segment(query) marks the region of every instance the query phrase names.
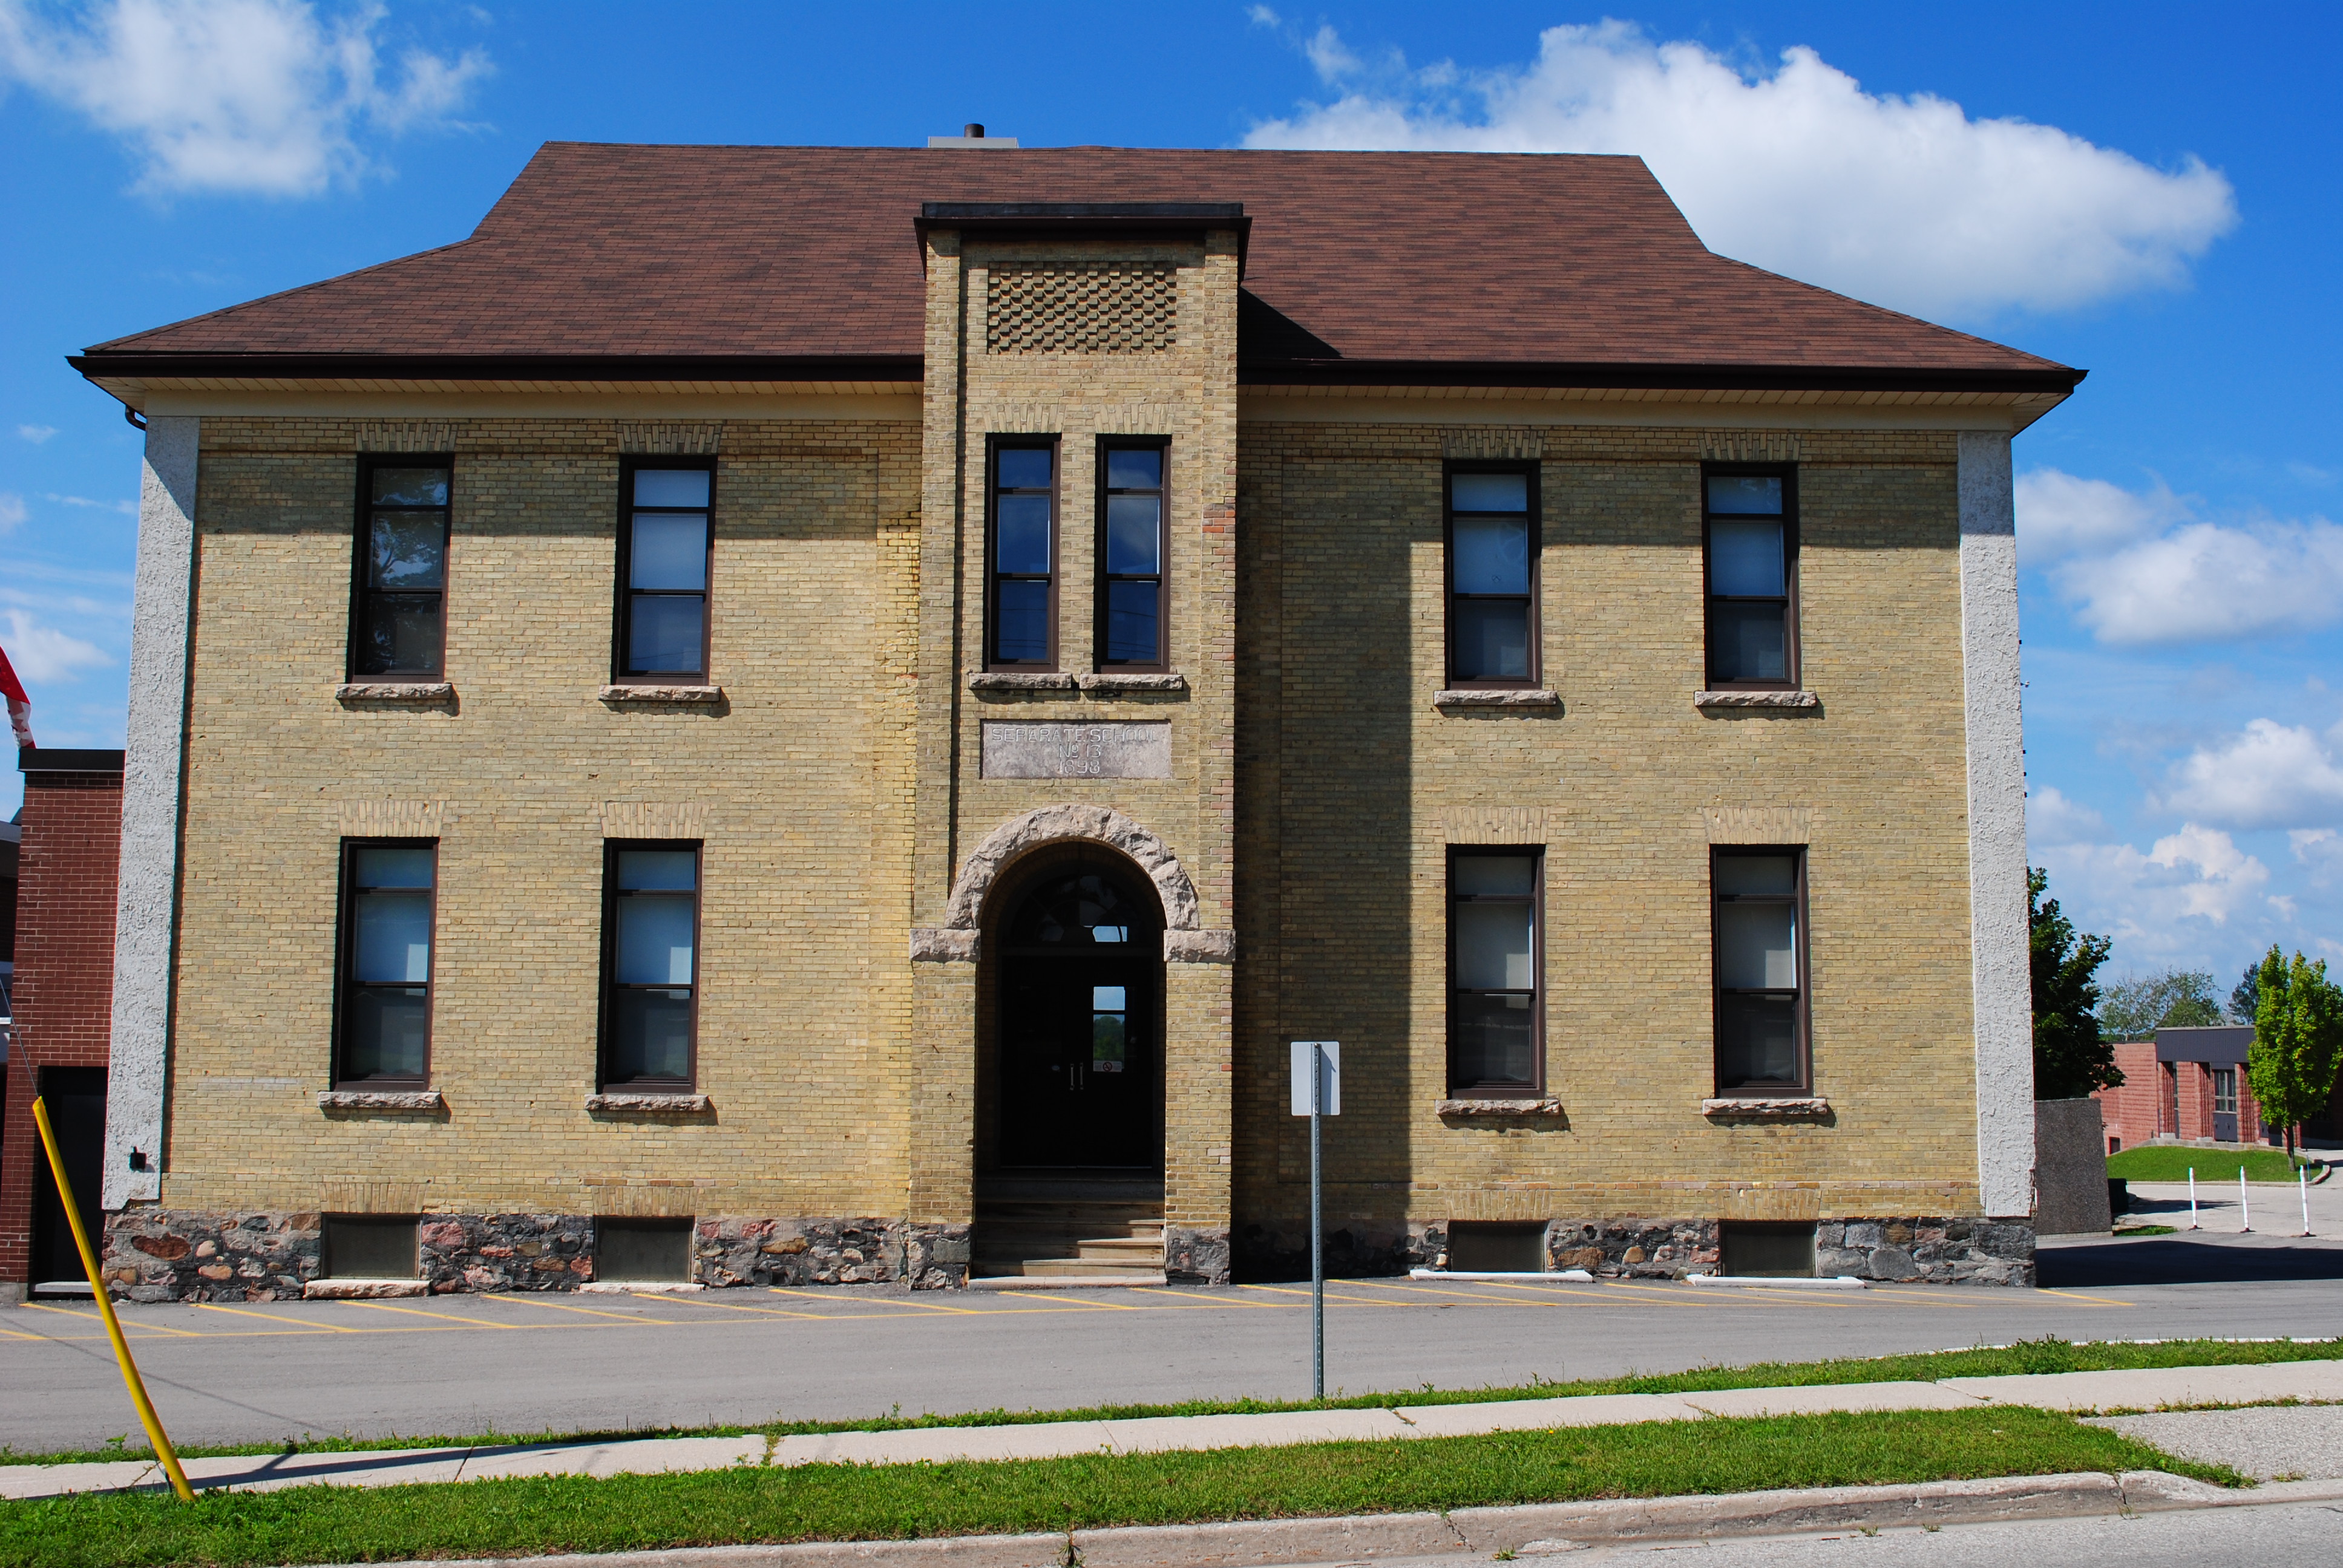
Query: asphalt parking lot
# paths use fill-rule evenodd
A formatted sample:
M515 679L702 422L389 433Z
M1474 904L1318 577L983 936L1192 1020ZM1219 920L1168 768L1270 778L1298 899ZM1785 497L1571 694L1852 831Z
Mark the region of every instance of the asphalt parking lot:
M377 1302L126 1306L122 1316L167 1429L181 1442L264 1442L337 1433L368 1436L590 1432L990 1409L1054 1409L1204 1398L1307 1397L1308 1286L1252 1285L1236 1288L906 1293L874 1288L707 1292L685 1296L470 1295ZM2011 1290L1891 1286L1847 1292L1620 1282L1506 1284L1390 1280L1334 1282L1328 1289L1328 1385L1355 1393L1423 1386L1459 1389L1725 1364L1964 1347L2053 1335L2078 1339L2343 1334L2343 1246L2208 1236L2194 1241L2219 1261L2272 1251L2307 1256L2313 1277ZM93 1306L47 1301L0 1312L0 1442L20 1452L92 1447L136 1429ZM2043 1250L2045 1276L2108 1274L2106 1261L2065 1255L2154 1245L2132 1241Z

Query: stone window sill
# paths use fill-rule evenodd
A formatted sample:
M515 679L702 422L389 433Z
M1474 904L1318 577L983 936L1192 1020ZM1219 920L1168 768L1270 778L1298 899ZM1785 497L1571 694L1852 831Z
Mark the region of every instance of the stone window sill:
M704 1094L659 1093L599 1093L586 1097L585 1107L590 1112L656 1112L674 1114L700 1114L712 1111L712 1101Z
M328 1278L307 1281L303 1284L302 1294L304 1300L359 1300L420 1296L427 1293L428 1282L421 1279L394 1278L390 1279Z
M1815 693L1805 690L1708 690L1696 693L1694 701L1695 709L1807 709L1820 707L1820 699Z
M1475 707L1496 708L1558 708L1563 704L1557 691L1542 689L1445 689L1438 691L1433 698L1434 708Z
M1557 1099L1444 1099L1437 1102L1436 1112L1443 1118L1493 1119L1559 1117L1564 1114L1563 1103Z
M1703 1101L1703 1114L1714 1119L1779 1121L1821 1118L1832 1113L1827 1099L1816 1097L1744 1098L1711 1098Z
M434 704L454 700L456 694L451 682L351 682L338 686L335 694L337 699L345 702L381 702L419 704Z
M440 1091L435 1089L399 1091L319 1091L316 1096L317 1108L326 1111L438 1111L444 1109L445 1103Z
M713 705L725 700L724 688L711 685L605 685L599 691L599 699L608 705L673 705L678 704Z
M1038 671L995 671L970 670L964 678L968 690L980 692L1081 691L1096 695L1150 692L1178 692L1189 689L1183 675L1179 672L1107 672L1078 673Z
M966 676L967 689L973 691L1070 691L1077 689L1077 678L1071 673L1028 671L991 671L971 670Z
M1084 674L1076 677L1076 683L1084 692L1109 695L1119 693L1186 691L1187 684L1182 674L1174 671L1148 673L1131 672L1102 672Z

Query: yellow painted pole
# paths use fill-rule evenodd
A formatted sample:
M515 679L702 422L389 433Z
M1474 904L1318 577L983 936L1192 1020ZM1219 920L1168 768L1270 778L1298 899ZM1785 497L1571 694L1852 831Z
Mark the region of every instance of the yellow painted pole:
M153 1447L166 1471L179 1499L192 1503L193 1493L176 1452L156 1413L119 1324L68 1180L43 1100L36 1094L32 1104L33 1113L75 1243L118 1362L127 1389Z

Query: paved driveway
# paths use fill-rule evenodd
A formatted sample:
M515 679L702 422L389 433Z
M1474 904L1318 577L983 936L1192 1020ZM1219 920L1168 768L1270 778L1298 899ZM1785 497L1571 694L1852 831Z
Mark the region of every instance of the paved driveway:
M1251 1286L1222 1290L904 1294L882 1290L737 1291L687 1297L463 1296L397 1302L130 1306L122 1313L166 1427L182 1442L258 1442L340 1432L369 1436L588 1432L1009 1407L1040 1409L1205 1398L1307 1396L1308 1288ZM1428 1385L1452 1389L1755 1362L1939 1349L2055 1335L2076 1339L2343 1334L2343 1291L2323 1279L2262 1282L2011 1290L1884 1287L1862 1292L1703 1289L1677 1284L1510 1285L1399 1281L1336 1282L1328 1292L1328 1383L1354 1393ZM45 1302L0 1313L0 1442L23 1452L89 1447L136 1429L93 1308Z

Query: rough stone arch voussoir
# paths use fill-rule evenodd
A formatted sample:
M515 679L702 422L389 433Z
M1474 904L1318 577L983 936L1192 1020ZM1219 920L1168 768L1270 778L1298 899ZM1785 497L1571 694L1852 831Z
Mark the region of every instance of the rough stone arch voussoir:
M988 894L1002 871L1029 853L1047 846L1071 841L1096 842L1121 852L1142 869L1159 891L1168 931L1199 930L1200 912L1193 884L1178 859L1157 835L1111 808L1062 803L1038 809L1001 825L983 839L964 862L948 906L946 930L973 931L979 928Z

